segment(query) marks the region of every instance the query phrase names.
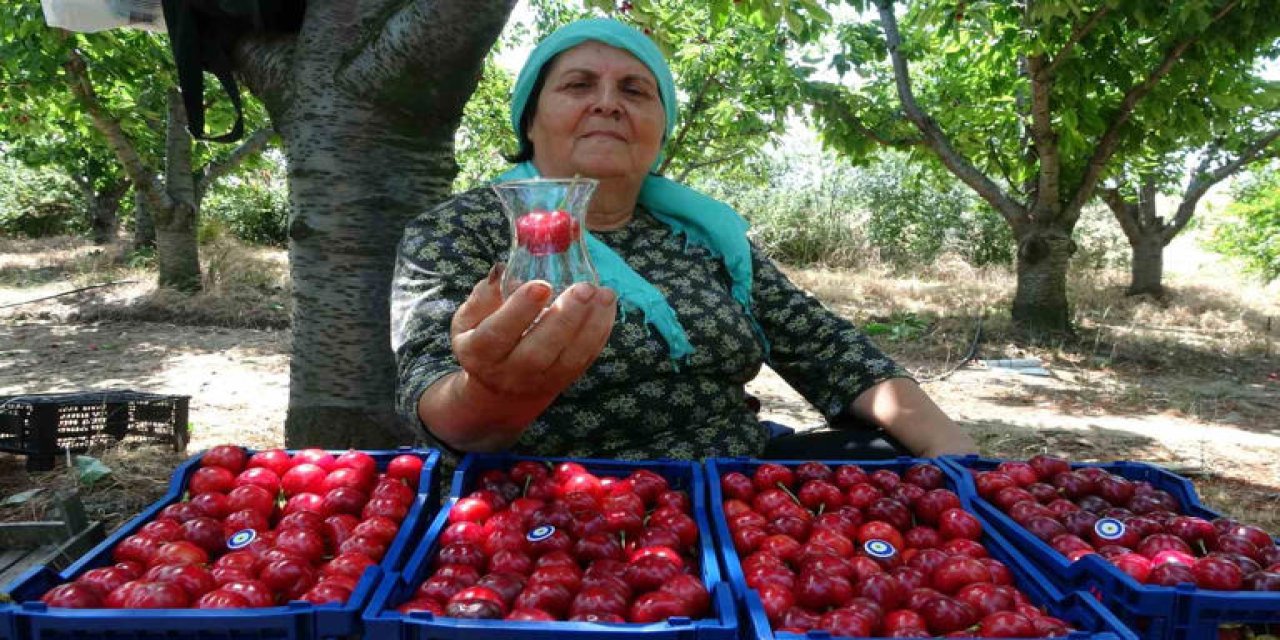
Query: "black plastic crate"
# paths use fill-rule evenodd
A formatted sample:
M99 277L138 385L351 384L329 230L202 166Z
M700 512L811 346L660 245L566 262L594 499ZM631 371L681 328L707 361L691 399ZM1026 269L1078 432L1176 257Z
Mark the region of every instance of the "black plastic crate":
M169 445L176 451L184 451L188 438L188 414L189 396L146 393L128 390L0 396L0 451L26 455L28 471L46 471L52 469L58 456L67 451L79 453L124 442Z

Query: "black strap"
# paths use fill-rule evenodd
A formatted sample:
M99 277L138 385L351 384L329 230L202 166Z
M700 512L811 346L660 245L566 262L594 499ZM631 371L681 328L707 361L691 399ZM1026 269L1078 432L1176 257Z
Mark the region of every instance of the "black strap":
M237 40L246 33L257 31L297 32L305 12L305 0L163 0L162 5L184 105L188 118L188 128L193 138L221 142L233 142L242 138L244 131L243 106L239 88L233 76L232 52ZM235 123L229 133L213 136L205 136L204 75L205 70L215 75L236 113Z

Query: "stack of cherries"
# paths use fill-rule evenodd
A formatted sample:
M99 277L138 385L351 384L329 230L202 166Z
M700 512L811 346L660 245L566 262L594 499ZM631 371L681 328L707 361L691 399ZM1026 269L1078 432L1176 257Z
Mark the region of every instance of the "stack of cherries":
M1134 482L1096 467L1083 467L1073 470L1067 460L1041 455L1025 461L1003 461L993 470L974 473L977 491L1031 533L1074 562L1084 555L1098 554L1140 583L1163 586L1190 583L1202 588L1220 590L1280 591L1280 549L1266 531L1226 517L1208 520L1183 514L1177 498L1145 481Z
M558 464L524 460L505 470L489 470L480 475L477 488L450 507L435 556L432 573L418 586L411 599L398 607L399 612L426 611L438 616L478 619L651 623L674 617L700 618L709 611L710 595L698 575L698 527L691 514L690 495L673 489L662 475L640 468L624 478L599 476L570 461Z
M750 476L735 471L719 478L724 497L723 510L746 584L757 592L774 631L800 633L817 628L842 637L906 637L959 636L1028 638L1067 635L1068 624L1036 608L1014 584L1009 568L986 553L980 521L962 508L958 495L944 487L944 472L931 464L916 464L900 475L885 468L869 473L855 464L832 469L821 462L805 462L792 468L774 463L760 464Z
M166 609L179 608L219 609L275 606L296 599L318 604L346 602L366 569L382 559L414 502L423 460L410 454L395 457L381 475L372 456L353 450L336 456L319 449L303 449L291 457L285 450L266 450L249 457L241 447L222 444L207 451L187 485L188 500L169 505L133 535L122 540L111 552L114 564L86 571L74 581L53 588L41 598L48 606L74 608Z

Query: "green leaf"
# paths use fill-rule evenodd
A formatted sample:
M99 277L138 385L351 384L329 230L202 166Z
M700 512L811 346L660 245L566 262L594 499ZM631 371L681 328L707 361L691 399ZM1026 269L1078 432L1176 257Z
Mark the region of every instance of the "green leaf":
M78 481L87 486L93 486L97 481L110 474L113 471L99 460L89 456L78 455L74 457L74 464L77 474Z

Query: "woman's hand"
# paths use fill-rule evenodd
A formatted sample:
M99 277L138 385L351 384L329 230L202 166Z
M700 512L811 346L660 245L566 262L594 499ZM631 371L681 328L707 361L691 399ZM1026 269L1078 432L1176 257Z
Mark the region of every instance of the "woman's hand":
M499 290L501 270L496 268L487 279L476 284L467 300L454 313L451 328L452 350L463 369L430 386L418 401L419 416L436 437L460 451L494 451L509 448L538 416L597 359L607 341L616 315L616 296L611 289L580 283L570 287L547 307L552 291L546 283L537 281L524 284L504 301Z
M552 399L580 377L595 360L607 342L616 314L616 296L611 290L583 283L576 284L564 291L550 306L545 306L553 290L541 280L525 283L506 300L502 300L497 277L491 277L477 284L469 297L453 315L451 337L455 356L472 381L495 393L512 399L530 396Z

